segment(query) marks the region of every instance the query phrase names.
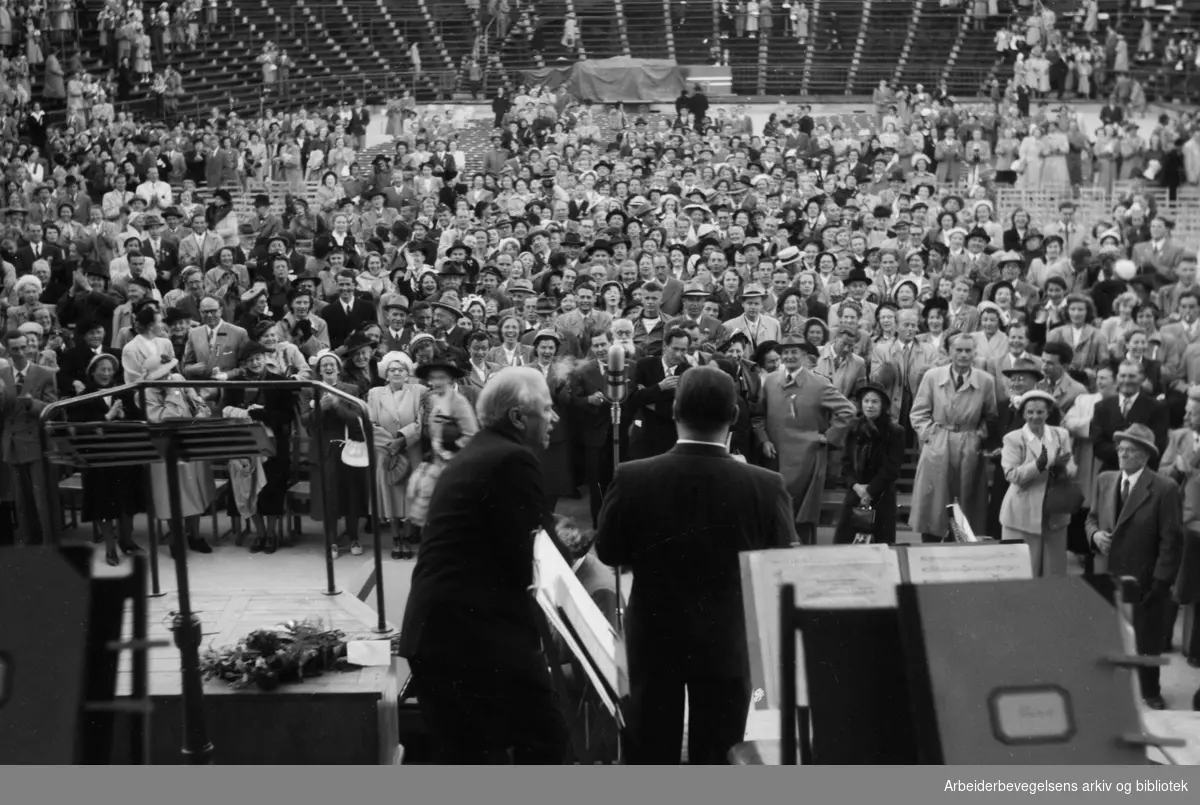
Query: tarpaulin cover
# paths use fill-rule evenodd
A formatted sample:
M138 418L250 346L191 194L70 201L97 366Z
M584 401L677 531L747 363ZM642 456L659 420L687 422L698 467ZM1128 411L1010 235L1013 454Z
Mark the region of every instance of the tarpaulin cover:
M554 89L565 83L569 92L580 100L605 103L628 102L673 102L685 87L685 81L677 65L669 60L636 59L627 57L617 57L603 60L583 60L569 67L550 67L526 72L529 82Z

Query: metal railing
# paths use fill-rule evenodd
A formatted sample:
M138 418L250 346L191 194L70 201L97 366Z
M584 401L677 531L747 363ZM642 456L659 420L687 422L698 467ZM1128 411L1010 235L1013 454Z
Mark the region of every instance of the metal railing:
M313 410L319 411L322 394L328 394L355 407L361 425L369 463L367 469L370 486L370 513L374 535L374 570L376 577L377 632L384 633L390 631L386 621L382 569L382 543L380 535L380 511L378 489L375 478L377 463L373 425L365 401L346 392L316 380L288 380L267 382L203 380L164 380L136 382L54 402L46 406L40 415L43 454L49 456L49 427L69 408L108 396L132 393L138 395L141 411L146 411L146 391L152 389L244 389L260 389L297 392L309 388L314 391ZM332 550L338 525L329 516L329 483L321 483L321 490L325 543L326 595L338 595ZM161 596L158 561L158 538L153 496L149 495L147 500L150 546L150 559L152 594ZM58 487L46 490L50 523L61 523L61 504ZM313 416L314 430L310 437L321 444L325 441L321 415ZM187 553L179 550L174 560L186 567ZM319 464L310 468L310 473L324 471ZM83 425L105 423L77 423Z

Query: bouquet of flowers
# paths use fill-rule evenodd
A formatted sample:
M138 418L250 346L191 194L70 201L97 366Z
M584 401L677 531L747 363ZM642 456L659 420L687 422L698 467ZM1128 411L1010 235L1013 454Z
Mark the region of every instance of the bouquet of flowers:
M319 675L325 672L347 670L345 634L339 630L325 630L320 621L292 621L267 629L254 630L234 646L220 649L208 648L202 653L200 664L204 679L219 679L238 689L255 686L262 690L273 690L282 684L302 682L305 678Z

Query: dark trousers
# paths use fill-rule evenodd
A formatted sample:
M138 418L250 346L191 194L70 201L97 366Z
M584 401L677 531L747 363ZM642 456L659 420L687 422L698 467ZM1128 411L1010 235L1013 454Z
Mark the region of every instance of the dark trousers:
M1168 624L1168 618L1174 607L1170 591L1153 593L1143 590L1144 599L1132 605L1132 624L1134 628L1137 653L1151 657L1161 655L1169 645L1171 637L1171 628ZM1143 697L1161 696L1160 668L1137 668ZM1111 576L1097 576L1092 581L1093 587L1111 602L1115 600L1115 584Z
M436 763L440 765L542 765L563 763L567 755L569 732L543 656L540 663L532 661L518 672L498 669L489 661L434 658L411 658L410 662L423 719L434 739Z
M1148 595L1132 607L1132 617L1135 633L1138 653L1143 655L1158 656L1169 646L1171 636L1167 622L1169 614L1173 609L1170 593L1164 591ZM1143 697L1157 696L1161 695L1160 679L1160 668L1138 668Z
M17 545L38 545L47 544L52 541L54 532L47 495L49 484L49 465L41 460L29 463L15 464L10 466L11 477L14 487L15 510L17 523L16 538Z
M689 712L688 735L688 765L726 765L728 751L744 738L751 688L749 680L743 677L713 677L685 668L655 668L640 674L631 673L631 705L629 720L632 733L628 749L628 764L633 765L677 765L681 760L685 690Z
M613 474L613 448L611 439L599 446L584 445L583 466L583 473L589 497L590 510L594 527L598 526L598 518L604 493L611 482Z

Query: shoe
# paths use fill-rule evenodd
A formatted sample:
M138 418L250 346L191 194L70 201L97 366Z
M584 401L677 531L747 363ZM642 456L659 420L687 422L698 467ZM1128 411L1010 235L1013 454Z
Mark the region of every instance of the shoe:
M145 550L141 546L131 539L128 541L118 541L118 546L122 553L129 555L145 553Z
M1147 707L1153 710L1166 710L1166 705L1165 701L1161 695L1144 696L1144 702Z
M188 545L190 549L198 553L207 554L211 554L213 551L212 546L203 538L194 538L188 540Z
M239 547L243 546L247 535L244 530L239 530L234 538L234 542L235 546Z
M404 549L399 541L394 541L391 551L391 558L394 560L399 560L404 558Z
M120 558L115 547L108 547L106 550L106 554L105 558L107 565L115 567L120 564Z
M330 551L332 558L336 560L340 554L340 549L339 545L335 543L331 546Z
M350 551L351 555L356 556L361 556L363 553L363 549L358 541L351 542Z
M276 541L274 537L268 537L265 543L264 552L269 555L275 553L277 548Z
M256 538L253 542L250 547L250 553L258 553L263 551L264 549L265 540L262 538Z

